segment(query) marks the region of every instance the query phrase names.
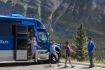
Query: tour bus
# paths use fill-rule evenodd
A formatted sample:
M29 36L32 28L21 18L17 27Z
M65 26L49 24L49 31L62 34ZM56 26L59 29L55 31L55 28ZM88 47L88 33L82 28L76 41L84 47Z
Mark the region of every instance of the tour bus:
M49 49L50 43L49 36L48 32L47 32L45 27L43 23L40 21L34 18L27 18L20 15L14 14L11 15L13 16L4 16L0 15L0 61L20 61L22 60L27 61L31 59L31 52L30 45L27 44L29 43L27 43L30 38L31 40L31 37L36 37L36 38L38 45L42 48L38 48L37 51L37 55L36 60L48 60L49 58Z

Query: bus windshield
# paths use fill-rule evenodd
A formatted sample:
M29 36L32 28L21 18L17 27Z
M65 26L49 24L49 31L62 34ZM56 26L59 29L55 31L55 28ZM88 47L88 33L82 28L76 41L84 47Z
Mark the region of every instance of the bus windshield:
M46 32L44 31L38 31L39 35L39 41L43 42L47 42L48 41L48 37Z

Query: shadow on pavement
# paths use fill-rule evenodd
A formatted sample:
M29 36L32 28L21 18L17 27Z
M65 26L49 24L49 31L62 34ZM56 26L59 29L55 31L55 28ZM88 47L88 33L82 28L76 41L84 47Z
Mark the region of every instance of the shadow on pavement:
M89 69L89 67L82 67L82 69Z
M57 69L61 69L70 68L69 66L66 67L62 66L64 67L60 67Z
M39 63L31 62L23 62L25 63L21 62L23 63L20 62L18 63L0 63L0 67L10 67L19 66L23 66L36 65L46 64L48 63L37 62Z
M44 67L46 68L50 68L52 67L48 65L46 66Z

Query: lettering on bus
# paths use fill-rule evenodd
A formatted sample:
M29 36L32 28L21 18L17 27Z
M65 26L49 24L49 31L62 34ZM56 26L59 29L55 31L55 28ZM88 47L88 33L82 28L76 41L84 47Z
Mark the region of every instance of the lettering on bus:
M9 42L10 41L4 40L0 40L0 44L8 44Z

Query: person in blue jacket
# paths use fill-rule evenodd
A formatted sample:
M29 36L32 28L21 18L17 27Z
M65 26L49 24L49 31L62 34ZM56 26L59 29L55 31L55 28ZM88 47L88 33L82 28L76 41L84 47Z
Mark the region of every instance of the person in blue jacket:
M88 42L87 46L88 48L88 52L90 64L89 68L90 68L94 67L93 56L93 52L94 46L95 48L94 42L93 42L91 37L88 37Z
M54 58L55 60L56 61L58 66L60 66L58 62L58 56L56 51L56 47L55 42L54 40L51 44L50 49L49 62L50 60L50 68L52 65L51 64L53 61Z

